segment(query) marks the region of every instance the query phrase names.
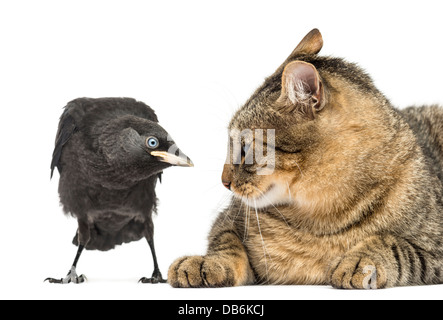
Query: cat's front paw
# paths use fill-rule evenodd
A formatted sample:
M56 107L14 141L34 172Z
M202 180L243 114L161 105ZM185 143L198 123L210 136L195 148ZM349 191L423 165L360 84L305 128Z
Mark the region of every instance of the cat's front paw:
M223 263L214 257L194 256L189 257L184 257L177 260L170 266L168 273L168 281L171 286L181 288L213 287L222 287L233 286L234 282L232 276L232 272L228 266L223 265Z
M378 263L372 258L364 254L353 254L337 259L332 265L329 272L329 277L331 284L334 288L345 289L379 289L387 287L387 277L385 269L380 263Z

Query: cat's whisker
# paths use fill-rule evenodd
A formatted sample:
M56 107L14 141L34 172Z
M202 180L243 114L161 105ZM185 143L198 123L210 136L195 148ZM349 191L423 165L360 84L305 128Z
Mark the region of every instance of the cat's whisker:
M216 206L214 210L217 212L220 212L230 208L231 204L230 201L227 205L227 201L229 201L229 197L228 196L224 196L219 202Z
M234 226L235 222L237 219L241 211L243 204L242 200L241 202L240 200L240 206L235 216L230 216L229 213L232 212L235 205L235 203L234 199L231 195L228 195L228 196L230 200L230 204L229 205L227 209L226 207L226 212L223 221L224 222L225 222L227 218L228 220L231 224L231 226ZM243 193L242 196L243 198Z
M264 255L265 265L266 271L266 275L268 282L269 280L269 269L267 261L267 252L266 247L262 233L260 225L258 212L257 209L256 201L254 198L254 205L257 221L259 233L261 238ZM270 256L269 253L268 255Z
M251 209L248 205L248 210L247 225L247 232L246 236L248 239L249 235L250 222L251 216Z
M230 212L234 213L235 201L233 200L231 200L228 210ZM235 216L231 215L230 218L231 225L234 226L235 221L238 214Z
M228 218L228 221L233 222L229 216L229 214L231 211L234 205L234 202L231 196L232 195L226 195L224 198L224 200L219 202L218 209L219 209L220 209L221 205L229 199L230 201L228 207L224 210L225 212L223 220L223 224Z
M288 188L288 192L289 200L292 202L293 201L292 196L290 189L289 183L287 181L286 183Z
M270 200L263 191L262 191L258 188L254 186L255 189L260 192L262 196L268 200L268 201L275 209L281 216L289 229L292 231L292 230L283 214L281 212Z
M232 221L232 226L233 226L239 215L241 211L243 205L243 201L240 201L240 205L239 210L238 210L236 215L235 216Z
M247 220L248 222L248 211L249 207L246 202L245 206L245 210L244 212L245 216L244 225L244 234L242 243L243 242L244 244L247 238L248 226Z
M250 217L251 210L249 205L247 205L247 201L246 200L245 209L245 227L243 243L246 241L249 235Z
M299 165L296 161L294 161L300 172L302 179L304 177L303 173Z
M210 192L217 187L218 187L222 184L218 183L215 183L217 184L214 184L211 186L205 189L205 191L202 191L206 193Z

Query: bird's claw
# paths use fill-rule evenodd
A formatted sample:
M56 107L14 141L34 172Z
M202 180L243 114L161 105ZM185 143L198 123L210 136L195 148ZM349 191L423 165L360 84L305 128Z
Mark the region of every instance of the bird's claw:
M85 275L82 275L78 276L76 272L76 268L72 267L68 274L65 278L61 279L48 278L43 281L47 281L50 283L63 284L67 284L72 283L79 284L84 282L88 280L87 279Z
M167 283L167 280L162 278L160 271L154 271L154 272L151 278L148 278L144 277L139 280L139 283L143 283L145 284L149 283L152 284L163 283Z
M150 278L149 278L144 277L139 280L139 283L143 283L145 284L149 283L152 284L163 283L167 283L167 280L161 278L159 279L154 277Z

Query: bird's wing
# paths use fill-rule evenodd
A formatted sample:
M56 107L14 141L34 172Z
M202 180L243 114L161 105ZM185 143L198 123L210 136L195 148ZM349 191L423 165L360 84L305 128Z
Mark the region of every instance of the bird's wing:
M76 131L77 127L73 117L68 113L68 109L65 110L61 117L57 134L56 139L55 146L52 158L51 167L51 178L52 178L55 167L57 167L60 174L61 171L61 167L59 162L61 157L63 147Z

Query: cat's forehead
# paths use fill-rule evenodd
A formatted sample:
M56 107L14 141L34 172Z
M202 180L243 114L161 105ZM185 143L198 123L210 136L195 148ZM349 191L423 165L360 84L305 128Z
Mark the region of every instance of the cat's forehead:
M231 123L229 127L229 133L231 138L238 138L240 135L249 139L247 140L253 139L249 137L253 135L254 130L266 129L274 129L275 125L270 124L268 120L267 122L263 114L257 114L257 112L248 112L243 110L239 115L232 119Z
M253 107L248 105L239 110L234 117L233 117L229 127L229 137L234 141L242 141L246 143L251 143L255 140L260 140L267 139L268 132L274 133L280 130L282 125L282 120L276 116L275 112L271 110L272 108L268 106L267 108L261 108L257 106Z
M259 89L234 115L231 120L229 126L229 130L241 130L239 131L250 129L252 130L257 129L273 128L279 121L281 117L273 107L277 96L263 91Z
M231 120L229 127L229 130L234 131L240 131L249 129L253 129L258 127L262 124L263 120L263 116L266 111L256 106L244 106L239 110L238 110Z
M254 130L248 129L241 130L237 129L230 129L229 132L229 136L232 141L239 141L243 142L247 144L251 144L253 142L254 138Z

